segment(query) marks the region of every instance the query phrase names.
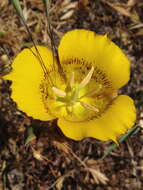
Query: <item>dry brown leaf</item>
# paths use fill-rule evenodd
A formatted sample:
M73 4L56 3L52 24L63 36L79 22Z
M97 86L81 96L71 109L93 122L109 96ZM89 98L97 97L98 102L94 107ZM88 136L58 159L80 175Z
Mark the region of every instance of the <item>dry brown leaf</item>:
M103 0L101 1L105 3L106 3L106 4L121 14L128 17L135 23L140 22L140 19L136 11L132 12L130 12L130 10L126 4L122 3L123 4L119 3L121 4L117 3L110 3L109 1Z
M131 30L141 28L143 28L143 23L138 23L140 24L135 24L135 25L130 27Z
M71 17L74 13L75 9L77 6L77 2L75 2L71 3L66 1L65 3L65 0L62 4L60 12L64 13L60 18L60 20L65 20Z
M38 151L33 148L32 147L33 156L34 158L40 161L43 161L43 157L40 152L41 151Z
M128 0L127 5L130 9L132 7L139 1L137 0Z
M53 144L60 150L66 153L67 154L69 154L70 150L70 148L68 144L66 143L59 142L57 141L53 141Z
M65 177L63 177L59 178L59 180L57 182L56 186L57 190L61 190L63 186L63 184Z
M97 170L92 168L86 168L86 170L90 172L95 182L95 183L100 184L100 183L105 184L107 184L107 180L108 182L109 180L104 174Z
M79 4L80 4L85 7L89 4L89 0L79 0Z
M61 8L62 12L66 12L71 9L75 9L78 3L76 2L72 2L74 3L69 3L61 7L63 8L62 9Z
M106 184L108 180L108 179L104 174L99 171L99 168L98 170L93 167L88 167L88 166L85 162L80 159L80 157L79 157L71 150L70 152L77 161L79 161L79 162L83 167L84 165L84 169L89 172L90 172L93 177L93 178L95 182L95 183L100 184L98 183ZM93 159L92 162L93 164Z
M85 163L86 163L89 168L92 168L100 170L99 169L99 162L98 164L97 160L91 159L87 159Z
M60 17L60 20L64 20L68 19L73 15L74 11L75 10L71 10L69 11Z
M109 1L101 0L112 8L119 12L121 14L128 17L131 17L131 14L127 9L126 5L124 4L110 3Z
M63 186L63 181L64 183L65 178L71 176L75 170L76 169L73 169L71 170L64 175L58 178L48 189L49 190L53 189L56 185L57 190L61 190Z
M36 149L32 148L33 157L38 160L41 161L45 160L48 161L50 160L46 157L44 156L43 156L39 150L34 150Z

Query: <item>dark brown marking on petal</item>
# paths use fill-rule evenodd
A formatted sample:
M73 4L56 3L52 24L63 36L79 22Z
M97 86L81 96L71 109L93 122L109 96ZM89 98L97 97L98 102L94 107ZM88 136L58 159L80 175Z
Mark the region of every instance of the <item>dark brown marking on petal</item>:
M62 62L63 68L64 71L67 77L68 77L68 76L71 71L78 72L76 73L80 72L80 75L78 77L80 81L82 77L83 79L84 77L89 71L94 64L94 63L89 62L85 60L82 58L83 59L73 58L69 58L71 59L67 59ZM99 68L97 67L99 66L95 66L94 68L94 72L92 78L92 80L96 80L95 81L100 83L106 88L112 88L112 83L109 79L104 71Z

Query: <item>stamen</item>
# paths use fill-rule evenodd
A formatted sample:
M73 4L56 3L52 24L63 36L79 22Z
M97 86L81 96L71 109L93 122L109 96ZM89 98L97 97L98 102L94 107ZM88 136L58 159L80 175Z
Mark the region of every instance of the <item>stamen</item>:
M90 81L94 71L94 67L92 66L91 70L89 72L86 77L82 80L79 86L81 88L85 87Z
M84 102L80 102L81 105L85 108L92 111L99 112L99 109L94 106L91 105Z
M103 86L102 84L99 84L99 86L95 88L89 92L88 92L79 98L82 98L86 96L90 97L93 96L98 95L101 90Z
M70 81L70 87L72 88L74 84L75 75L73 71L71 74Z
M52 87L52 89L55 94L56 95L60 97L65 97L66 96L66 92L62 90L55 87Z

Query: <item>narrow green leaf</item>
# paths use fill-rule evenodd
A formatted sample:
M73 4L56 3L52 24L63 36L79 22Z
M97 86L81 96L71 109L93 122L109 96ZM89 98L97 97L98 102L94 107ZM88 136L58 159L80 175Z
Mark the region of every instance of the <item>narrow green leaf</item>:
M50 0L43 0L43 4L44 2L46 13L48 19L49 16L49 12L51 3Z
M37 58L42 65L43 63L43 61L39 52L36 46L36 44L32 36L32 34L27 24L26 25L26 20L25 20L21 6L19 0L11 0L11 1L13 5L16 10L17 13L21 20L23 24L26 29L31 41L33 44L35 48L37 54Z
M28 33L31 40L34 46L35 46L35 43L32 37L32 35L30 31L28 25L27 27L26 21L24 17L23 13L19 0L11 0L12 3L17 13L21 20L27 31L27 33Z
M124 135L119 139L119 143L123 143L126 139L133 135L137 133L141 130L141 127L137 125L132 128ZM102 158L100 159L103 159L109 154L117 147L118 147L118 145L114 143L113 144L109 146L109 147L105 152Z
M24 22L25 20L21 6L19 0L11 0L12 3L18 15L19 17L20 15L20 17Z

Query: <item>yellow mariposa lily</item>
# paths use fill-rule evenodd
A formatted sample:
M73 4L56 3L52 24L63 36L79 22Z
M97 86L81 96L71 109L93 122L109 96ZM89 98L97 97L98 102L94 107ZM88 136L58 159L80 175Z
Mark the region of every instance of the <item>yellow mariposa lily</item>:
M52 51L43 46L37 46L30 49L25 49L17 55L12 64L13 71L4 77L4 78L12 81L12 99L17 103L19 110L25 112L28 116L45 121L54 119L58 119L58 125L64 134L68 137L75 140L80 140L86 137L91 137L103 140L107 140L111 139L116 142L118 137L132 127L136 119L136 112L133 100L128 95L117 95L118 89L125 85L128 81L130 76L130 63L128 59L117 45L110 41L106 35L99 35L87 30L74 30L66 33L61 40L58 50L59 59L61 70L60 72L56 59L53 55Z

